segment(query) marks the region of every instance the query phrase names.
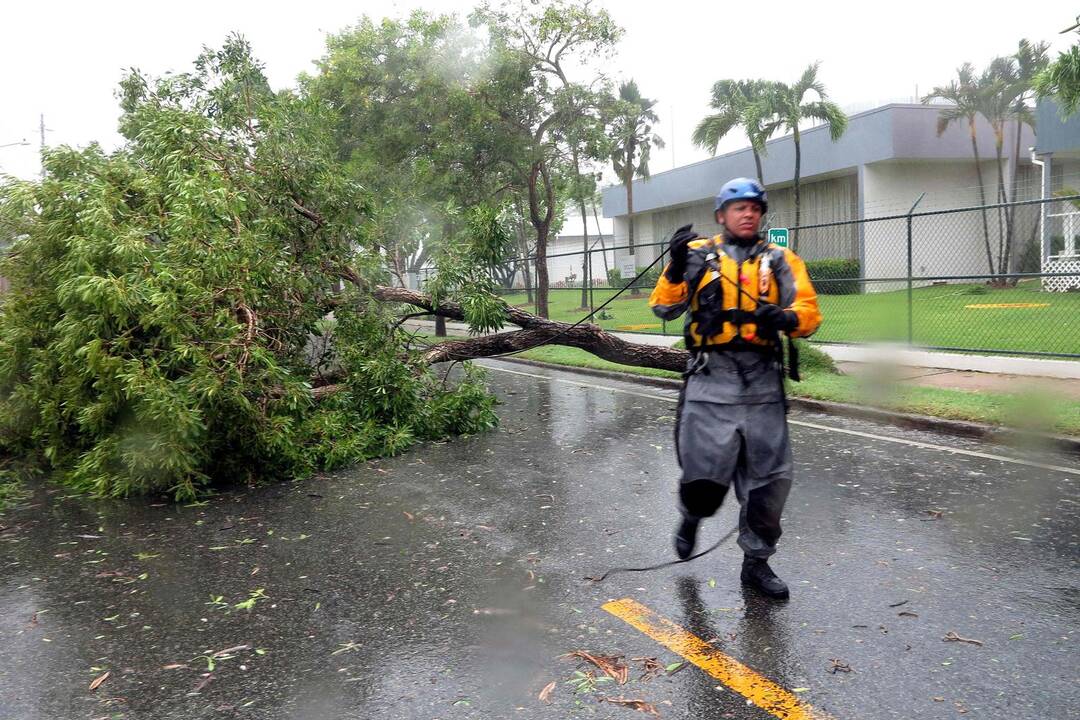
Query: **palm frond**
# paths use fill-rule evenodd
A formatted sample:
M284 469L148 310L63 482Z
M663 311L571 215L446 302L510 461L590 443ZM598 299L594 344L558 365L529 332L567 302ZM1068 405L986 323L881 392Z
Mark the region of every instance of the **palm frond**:
M739 118L735 113L728 111L707 116L701 120L695 128L692 137L693 143L715 155L720 140L739 124Z
M1034 83L1036 94L1040 97L1056 96L1059 103L1062 116L1067 117L1080 109L1080 43L1059 54L1056 60L1036 76Z
M824 86L817 79L817 75L820 64L819 60L806 68L802 75L792 88L792 94L800 103L802 98L808 91L813 90L820 96L824 96Z
M848 123L847 116L838 105L830 101L815 101L804 104L801 109L801 116L827 122L830 127L830 135L833 141L838 140L846 130Z

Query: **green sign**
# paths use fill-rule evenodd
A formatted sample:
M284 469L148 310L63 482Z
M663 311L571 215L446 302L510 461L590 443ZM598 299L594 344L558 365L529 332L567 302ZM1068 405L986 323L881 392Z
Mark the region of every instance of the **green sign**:
M769 228L768 233L768 241L771 243L784 248L788 247L789 232L787 228Z

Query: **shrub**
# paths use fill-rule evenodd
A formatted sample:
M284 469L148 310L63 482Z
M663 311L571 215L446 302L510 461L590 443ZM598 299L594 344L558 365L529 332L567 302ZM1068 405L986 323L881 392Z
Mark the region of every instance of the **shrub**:
M650 289L655 286L663 269L662 265L659 263L643 274L631 287L638 289ZM625 283L633 278L623 278L619 269L615 268L609 268L607 272L608 286L616 288L622 288ZM645 270L646 266L640 266L636 268L636 274L640 274Z
M859 260L839 258L830 258L805 262L806 267L818 294L823 295L835 295L858 294L860 289L861 270Z

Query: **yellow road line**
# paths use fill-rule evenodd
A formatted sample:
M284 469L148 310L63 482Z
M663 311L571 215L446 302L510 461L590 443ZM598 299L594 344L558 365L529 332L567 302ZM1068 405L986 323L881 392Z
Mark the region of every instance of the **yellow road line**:
M833 720L830 716L814 708L784 688L715 648L671 621L658 615L645 606L629 598L607 602L602 609L623 620L657 642L703 670L732 690L775 717L787 720Z

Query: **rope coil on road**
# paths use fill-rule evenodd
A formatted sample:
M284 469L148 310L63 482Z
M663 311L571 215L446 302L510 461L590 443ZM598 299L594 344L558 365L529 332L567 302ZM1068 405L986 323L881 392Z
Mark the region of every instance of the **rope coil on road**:
M646 572L673 566L689 562L708 554L715 550L721 545L732 537L739 529L737 524L723 536L714 544L708 548L687 558L661 563L655 565L642 567L623 567L613 568L608 570L598 577L592 576L585 576L584 579L597 583L601 582L611 575L619 573L636 572Z

